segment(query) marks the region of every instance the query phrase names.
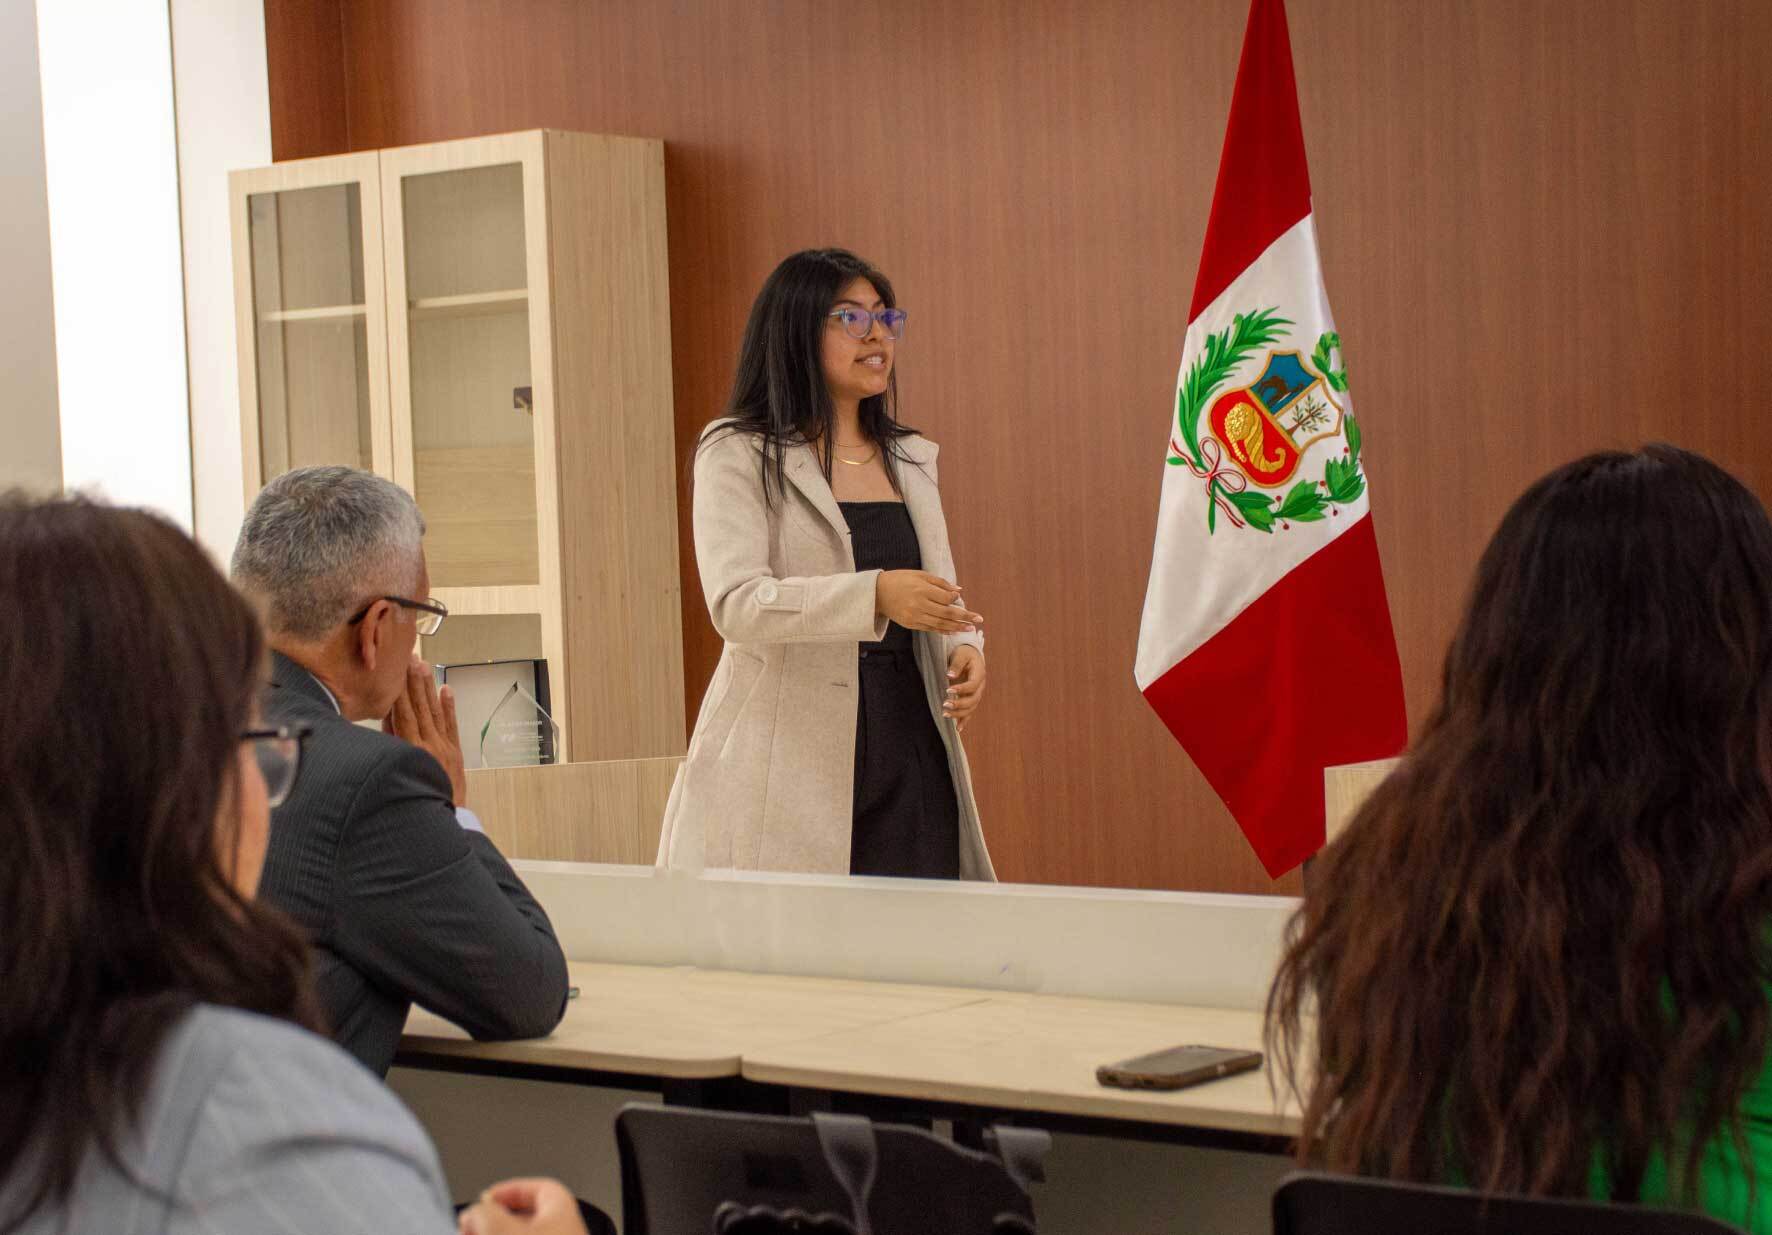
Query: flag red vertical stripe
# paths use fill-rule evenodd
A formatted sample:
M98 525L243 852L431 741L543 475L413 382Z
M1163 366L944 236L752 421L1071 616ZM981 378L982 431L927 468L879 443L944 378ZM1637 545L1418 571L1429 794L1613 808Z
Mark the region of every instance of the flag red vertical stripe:
M1147 688L1145 696L1239 822L1269 875L1276 878L1319 850L1324 840L1324 768L1398 755L1407 738L1400 669L1372 523L1367 516L1279 581L1219 632Z
M1311 212L1311 195L1286 16L1282 0L1252 0L1210 215L1189 318L1190 323L1281 235Z

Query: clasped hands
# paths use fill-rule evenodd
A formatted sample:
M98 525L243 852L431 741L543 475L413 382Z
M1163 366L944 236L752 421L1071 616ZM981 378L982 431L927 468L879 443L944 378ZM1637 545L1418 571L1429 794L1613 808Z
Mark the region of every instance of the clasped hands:
M876 611L904 628L944 633L972 633L984 625L982 616L961 605L961 588L941 577L921 570L882 570L876 584ZM983 653L969 645L960 645L949 655L947 667L948 684L943 704L943 714L963 730L980 703L986 679Z
M484 1191L475 1204L462 1211L458 1219L458 1235L587 1235L578 1204L571 1192L554 1179L521 1178L501 1182Z
M467 805L467 785L453 690L447 686L438 689L431 666L414 653L407 667L405 683L390 712L382 721L382 730L430 753L443 768L451 783L453 804L459 807Z

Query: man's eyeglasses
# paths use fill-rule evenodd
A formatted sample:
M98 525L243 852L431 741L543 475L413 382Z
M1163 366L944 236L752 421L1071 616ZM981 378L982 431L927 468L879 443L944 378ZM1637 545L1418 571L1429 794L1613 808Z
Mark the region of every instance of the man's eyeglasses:
M871 331L872 323L877 321L889 338L896 341L902 338L907 316L906 311L896 308L888 308L876 311L870 311L851 306L844 306L834 310L826 316L839 320L848 334L857 339L865 339Z
M278 807L285 801L296 780L303 742L311 733L311 727L303 725L247 729L240 734L240 740L252 743L254 754L265 783L270 807Z
M448 612L447 607L433 598L420 601L390 595L374 598L348 620L348 625L355 625L362 621L374 604L384 600L419 613L416 620L419 634L425 636L436 634Z

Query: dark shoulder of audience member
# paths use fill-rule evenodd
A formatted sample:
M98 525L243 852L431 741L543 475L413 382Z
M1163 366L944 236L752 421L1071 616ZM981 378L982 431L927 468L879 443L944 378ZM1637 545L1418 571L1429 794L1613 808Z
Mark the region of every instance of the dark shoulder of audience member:
M1767 1061L1769 928L1772 921L1772 523L1745 486L1700 455L1659 445L1579 459L1535 483L1508 511L1483 556L1444 666L1441 697L1408 755L1315 866L1270 998L1270 1043L1303 1105L1303 1155L1331 1169L1534 1194L1586 1195L1600 1178L1619 1199L1635 1199L1658 1154L1676 1191L1692 1197L1706 1143L1740 1134L1739 1104Z
M200 1002L250 1010L318 1029L302 939L281 917L244 899L233 884L232 775L265 668L257 619L191 540L159 516L71 499L31 503L15 495L0 497L0 783L0 1182L29 1171L21 1212L0 1214L0 1231L67 1200L84 1155L95 1146L113 1160L147 1086L160 1044L181 1015Z

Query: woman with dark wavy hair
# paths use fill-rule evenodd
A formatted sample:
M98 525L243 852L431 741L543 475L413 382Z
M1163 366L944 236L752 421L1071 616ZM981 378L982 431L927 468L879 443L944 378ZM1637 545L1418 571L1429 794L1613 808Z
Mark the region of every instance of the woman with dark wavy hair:
M1300 1157L1332 1170L1517 1193L1683 1204L1761 1230L1772 1230L1772 1081L1767 1071L1772 931L1772 524L1754 495L1710 461L1668 445L1600 454L1563 466L1531 487L1508 512L1481 560L1464 617L1445 660L1441 700L1410 752L1319 860L1289 936L1269 1006L1269 1042L1304 1111Z
M70 499L35 503L0 495L0 937L0 1232L130 1235L257 1230L388 1235L455 1230L434 1151L415 1121L381 1083L320 1035L304 941L289 921L253 901L268 838L269 807L296 775L300 735L259 727L253 709L267 666L257 619L191 540L158 516ZM470 1212L465 1230L582 1233L575 1205L558 1185L518 1180Z

